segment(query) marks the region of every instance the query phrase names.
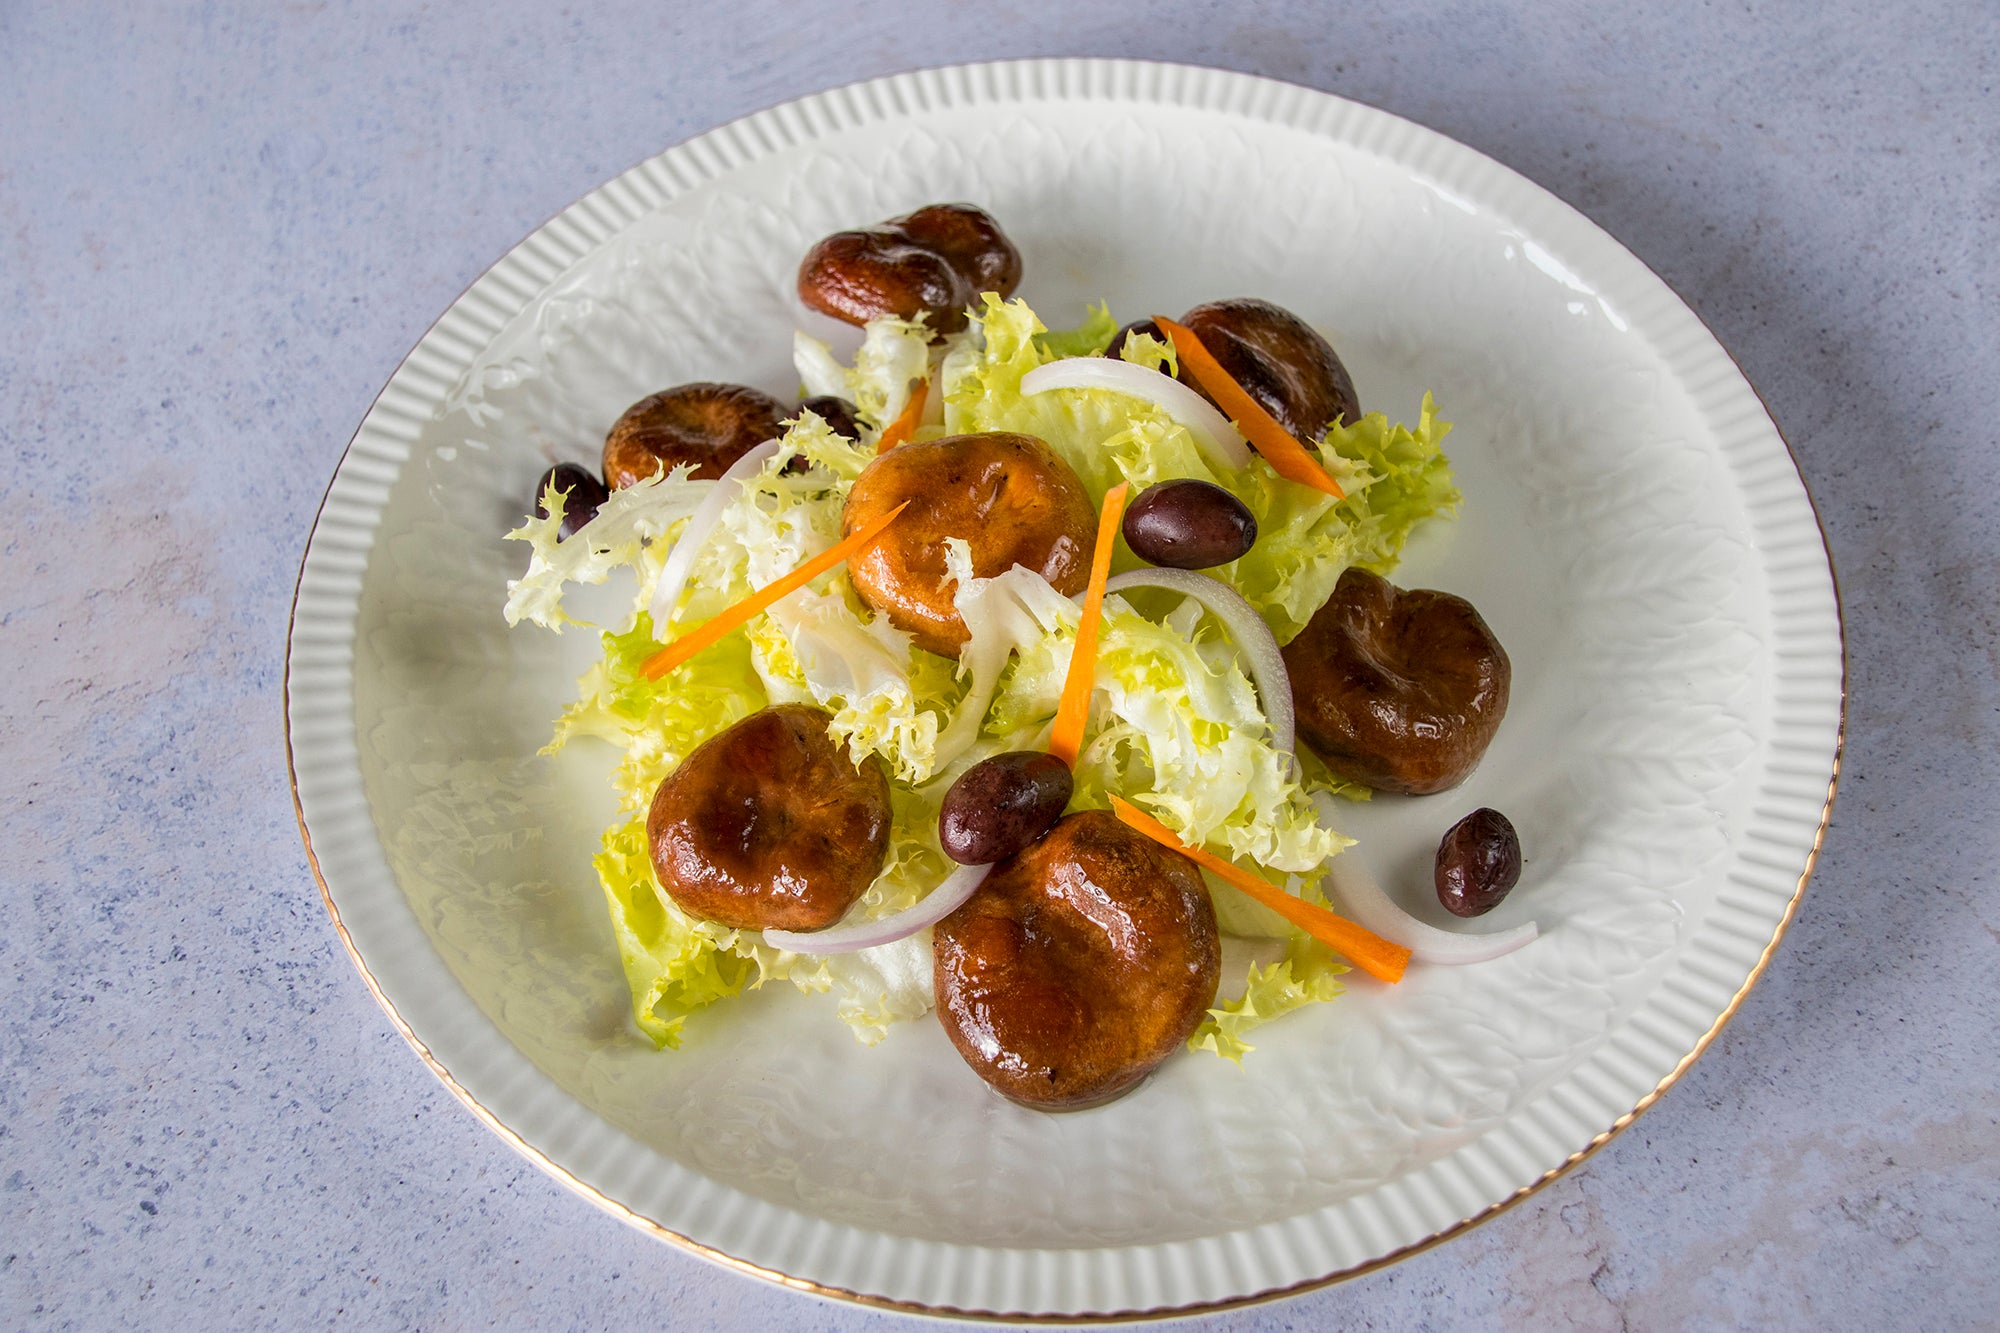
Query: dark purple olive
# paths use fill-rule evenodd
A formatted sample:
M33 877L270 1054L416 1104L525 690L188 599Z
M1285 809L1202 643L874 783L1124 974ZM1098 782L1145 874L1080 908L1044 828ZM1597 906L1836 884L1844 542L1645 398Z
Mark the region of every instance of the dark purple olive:
M1259 530L1253 514L1238 498L1220 486L1190 478L1158 483L1146 489L1128 509L1123 520L1123 533L1132 551L1154 565L1183 569L1204 569L1236 560L1251 550Z
M970 865L996 863L1032 845L1059 819L1073 792L1071 769L1061 760L1043 751L1016 751L993 756L971 767L953 783L942 803L938 833L943 850L957 862Z
M1460 917L1475 917L1494 909L1518 882L1522 867L1521 849L1515 828L1505 816L1489 808L1480 808L1452 827L1440 841L1433 879L1441 905Z
M855 442L860 442L861 430L854 405L836 395L816 395L803 400L799 405L800 411L809 411L820 417L835 433Z
M563 514L558 540L567 538L596 516L600 507L608 497L608 490L597 476L581 466L573 463L560 463L543 474L536 488L535 515L545 518L550 515L543 502L547 490L552 482L559 492L568 492L563 501Z

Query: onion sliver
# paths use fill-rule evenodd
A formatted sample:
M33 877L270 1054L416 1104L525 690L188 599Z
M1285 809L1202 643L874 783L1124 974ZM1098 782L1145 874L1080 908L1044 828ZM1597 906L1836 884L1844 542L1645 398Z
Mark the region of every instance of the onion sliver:
M1225 476L1248 467L1252 456L1248 445L1229 419L1192 388L1161 372L1119 359L1096 356L1063 358L1024 374L1019 386L1023 394L1032 395L1056 389L1097 389L1128 395L1153 403L1188 429L1204 457Z
M962 865L946 877L926 898L908 909L879 920L837 925L821 931L800 932L771 928L762 931L763 942L769 947L801 954L824 955L859 951L898 941L940 921L965 902L990 874L993 864Z
M1195 599L1221 621L1244 656L1272 728L1274 746L1287 753L1294 751L1295 729L1294 696L1278 644L1265 621L1247 601L1224 583L1195 571L1166 568L1143 568L1116 575L1107 581L1106 594L1137 587L1151 587L1176 592Z
M656 639L665 642L664 632L690 575L697 555L724 508L738 497L739 491L731 482L748 482L779 449L781 441L773 439L752 447L726 470L690 516L679 538L663 563L649 608Z
M1335 855L1326 864L1326 885L1353 919L1374 933L1410 949L1413 961L1441 965L1460 965L1487 961L1514 952L1538 938L1538 925L1532 921L1507 930L1485 933L1461 933L1440 928L1421 921L1399 906L1352 855ZM1323 824L1331 823L1332 797L1321 791L1313 796Z

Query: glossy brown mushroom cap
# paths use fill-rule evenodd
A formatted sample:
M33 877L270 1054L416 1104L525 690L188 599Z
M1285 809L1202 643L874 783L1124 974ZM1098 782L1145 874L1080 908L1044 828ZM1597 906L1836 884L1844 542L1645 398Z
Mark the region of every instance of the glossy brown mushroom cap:
M872 755L857 768L827 731L828 714L816 708L786 704L757 712L701 745L657 788L647 820L651 857L660 884L684 911L736 928L810 930L834 925L880 873L891 832L890 782L879 760Z
M975 577L993 577L1019 564L1042 574L1060 592L1072 596L1086 586L1097 518L1076 472L1039 439L1019 434L984 433L903 445L877 457L852 485L843 514L843 534L849 534L908 500L909 507L883 537L849 558L848 573L861 599L929 651L956 658L969 635L954 605L958 585L948 577L945 540L956 537L968 542Z
M857 326L888 315L910 320L923 313L934 333L953 333L966 327L966 311L984 291L1010 296L1021 278L1020 255L991 216L971 204L933 204L867 229L838 232L815 244L802 262L797 282L800 297L809 307Z
M749 386L702 382L682 385L644 398L624 412L608 433L602 456L607 485L614 491L681 464L692 464L694 479L716 479L748 450L783 433L781 422L793 411L771 396Z
M1381 577L1357 568L1344 572L1331 598L1282 652L1292 682L1299 736L1339 775L1385 791L1427 795L1454 787L1472 771L1494 737L1508 704L1512 668L1503 647L1470 602L1435 590L1400 590Z
M976 894L934 928L934 987L940 1022L967 1063L998 1091L1041 1110L1076 1109L1109 1100L1129 1090L1189 1039L1213 1003L1220 974L1219 934L1210 898L1195 866L1099 810L1066 816L1039 842L997 866Z
M1309 445L1321 439L1331 423L1358 421L1361 412L1351 377L1328 341L1295 314L1269 301L1241 298L1204 303L1188 311L1181 322L1190 329L1233 379L1296 439Z

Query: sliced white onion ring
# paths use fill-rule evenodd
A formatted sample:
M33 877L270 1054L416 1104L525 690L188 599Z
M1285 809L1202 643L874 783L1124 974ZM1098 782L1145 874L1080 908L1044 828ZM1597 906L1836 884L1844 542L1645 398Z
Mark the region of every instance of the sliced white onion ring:
M875 921L841 924L819 931L801 932L770 928L762 932L763 942L770 947L800 954L821 955L854 952L898 941L938 922L968 900L994 868L992 864L959 866L920 902L903 911Z
M1489 961L1520 949L1538 937L1538 925L1532 921L1507 930L1483 933L1463 933L1442 929L1421 921L1396 904L1355 856L1337 855L1328 860L1325 883L1353 919L1376 934L1410 949L1414 961L1440 965L1460 965ZM1313 797L1323 825L1331 825L1333 798L1323 791Z
M1273 731L1273 744L1284 753L1292 753L1295 745L1295 713L1293 692L1278 644L1265 621L1242 596L1222 582L1196 571L1167 568L1142 568L1111 577L1106 583L1106 593L1120 592L1133 587L1153 587L1176 592L1197 600L1223 623L1246 660Z
M738 498L739 490L733 483L742 483L755 476L780 447L780 440L773 439L752 447L726 470L692 513L662 567L649 608L655 635L662 643L670 619L701 548L724 508Z
M1188 429L1205 458L1225 475L1247 468L1252 452L1238 430L1218 409L1192 389L1164 373L1122 359L1096 356L1059 359L1028 372L1019 383L1022 393L1032 395L1055 389L1099 389L1140 398L1161 408Z

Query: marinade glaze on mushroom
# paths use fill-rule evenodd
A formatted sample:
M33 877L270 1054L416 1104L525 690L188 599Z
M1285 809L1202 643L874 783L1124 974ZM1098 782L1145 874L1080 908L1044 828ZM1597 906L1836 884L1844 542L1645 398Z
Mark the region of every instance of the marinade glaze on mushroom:
M1212 903L1194 866L1099 810L1065 816L1042 840L998 865L976 894L933 929L934 989L940 1021L966 1062L992 1086L1017 1101L1043 1110L1077 1109L1109 1100L1130 1089L1192 1036L1215 997L1220 971L1219 935Z
M1380 790L1425 795L1454 787L1469 774L1491 742L1507 706L1512 669L1502 645L1469 601L1435 590L1401 590L1376 574L1352 567L1343 573L1331 598L1281 652L1295 692L1298 734L1336 773Z
M1271 302L1252 298L1235 298L1204 303L1189 310L1180 320L1239 385L1301 443L1315 445L1333 422L1350 423L1360 418L1358 398L1349 373L1328 341L1297 315ZM1129 337L1140 332L1165 342L1166 334L1149 318L1120 328L1105 354L1117 358ZM1177 377L1208 397L1184 368Z
M693 479L715 479L752 447L783 434L781 423L793 411L771 396L748 386L703 382L682 385L647 397L630 407L610 429L603 450L605 482L613 490L627 487L662 470L690 463Z
M856 766L827 732L828 714L810 706L784 705L764 708L697 747L657 788L647 820L652 861L661 885L684 911L740 929L818 930L838 921L882 869L891 830L890 784L885 769L874 755Z
M1243 298L1209 302L1187 311L1182 320L1233 379L1296 439L1309 445L1320 440L1331 423L1356 421L1360 415L1356 392L1348 372L1327 340L1292 312L1265 300Z
M1022 276L1021 256L991 216L971 204L933 204L867 229L838 232L815 244L802 262L797 281L799 296L808 306L856 326L888 315L908 319L924 314L933 333L953 333L966 327L966 310L986 291L1010 296Z
M1097 516L1075 471L1040 440L1020 434L983 433L901 445L875 458L854 483L842 512L844 536L908 500L909 506L886 534L850 558L848 574L861 599L929 651L956 658L969 635L954 605L956 585L947 574L945 539L957 537L968 541L974 574L981 578L999 575L1018 563L1043 575L1060 594L1075 595L1087 583Z

